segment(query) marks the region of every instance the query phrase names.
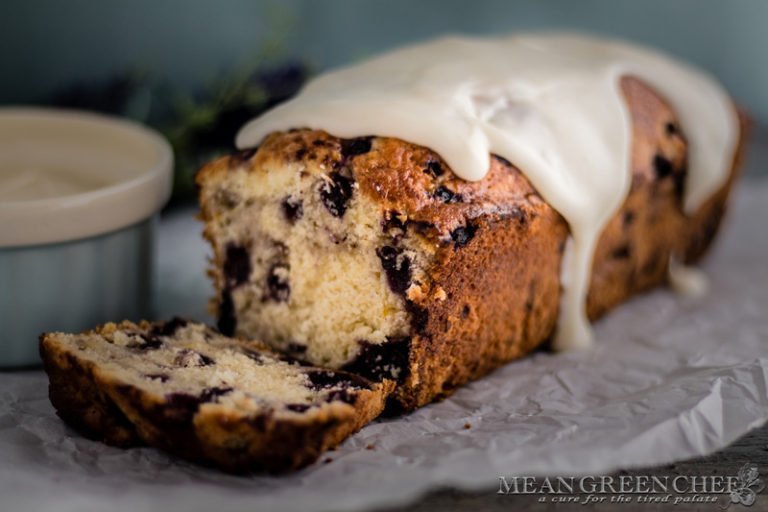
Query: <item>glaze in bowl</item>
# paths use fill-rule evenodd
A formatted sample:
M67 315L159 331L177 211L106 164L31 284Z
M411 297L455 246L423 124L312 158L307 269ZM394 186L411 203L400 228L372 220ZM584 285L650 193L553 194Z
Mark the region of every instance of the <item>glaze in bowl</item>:
M158 134L137 124L116 118L81 112L33 108L0 108L0 367L7 368L39 364L37 340L40 333L47 331L82 331L103 322L126 319L136 320L151 314L157 216L171 193L173 155L169 144Z

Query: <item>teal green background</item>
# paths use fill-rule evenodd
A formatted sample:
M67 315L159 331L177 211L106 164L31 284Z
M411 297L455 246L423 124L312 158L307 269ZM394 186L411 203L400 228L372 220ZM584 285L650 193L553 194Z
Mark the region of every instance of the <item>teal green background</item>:
M447 33L491 34L531 28L574 28L616 35L661 48L714 72L755 119L768 124L768 0L512 0L440 0L286 0L282 1L210 0L121 1L115 0L4 0L0 6L0 60L2 68L0 103L37 103L58 88L77 82L102 79L130 68L144 69L157 81L193 92L211 79L246 62L265 56L306 59L318 70L348 62L394 46Z

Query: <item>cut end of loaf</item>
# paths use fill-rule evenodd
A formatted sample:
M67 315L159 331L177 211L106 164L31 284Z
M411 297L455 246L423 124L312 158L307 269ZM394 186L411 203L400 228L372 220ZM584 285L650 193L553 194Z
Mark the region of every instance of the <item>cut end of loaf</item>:
M211 270L218 292L217 309L221 331L266 340L275 348L309 362L334 368L361 367L361 374L397 379L407 370L407 340L411 335L411 316L408 310L408 294L418 294L426 282L422 271L434 250L423 250L430 243L422 237L406 237L405 217L399 218L361 192L361 181L345 163L371 149L371 140L359 139L339 145L332 138L318 134L309 147L317 148L315 158L307 155L308 149L299 147L294 159L284 159L291 146L281 148L278 159L251 154L244 160L228 156L211 164L199 174L206 236L214 246L214 264ZM404 365L391 365L388 361L376 368L373 352L385 344L405 348ZM370 363L370 371L363 370L360 357Z

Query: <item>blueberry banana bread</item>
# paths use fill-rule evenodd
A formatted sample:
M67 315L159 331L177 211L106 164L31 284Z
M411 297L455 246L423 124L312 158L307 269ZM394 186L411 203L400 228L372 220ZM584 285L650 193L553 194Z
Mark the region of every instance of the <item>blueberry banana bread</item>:
M509 162L494 155L488 175L477 183L460 180L432 150L393 138L371 137L341 139L320 131L301 129L269 134L260 146L217 159L198 172L204 234L214 248L210 274L218 294L213 301L221 332L263 339L282 352L312 364L346 370L373 380L396 382L390 406L410 410L541 346L554 334L561 292L560 269L569 229L563 218L541 198L521 171ZM671 255L690 263L702 256L716 234L737 165L735 160L728 182L692 215L685 215L682 204L687 170L686 130L666 101L640 80L626 76L619 82L631 119L631 188L624 204L604 229L596 249L586 307L593 320L634 294L666 282Z
M228 338L205 326L176 319L167 323L107 324L84 334L47 333L40 337L40 350L50 381L50 399L61 417L86 435L113 445L126 447L145 443L184 458L233 472L260 470L279 472L305 466L379 415L383 408L387 388L352 374L299 365L257 343Z

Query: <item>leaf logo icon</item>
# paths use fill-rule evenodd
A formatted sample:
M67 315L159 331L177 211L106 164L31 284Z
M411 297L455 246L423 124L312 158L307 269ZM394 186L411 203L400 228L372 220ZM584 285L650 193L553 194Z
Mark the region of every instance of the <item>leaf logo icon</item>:
M727 508L732 504L740 504L744 506L752 506L756 500L757 494L761 492L765 487L765 483L759 477L759 472L756 464L749 463L745 463L740 469L737 475L738 486L729 493L729 502L723 508Z

